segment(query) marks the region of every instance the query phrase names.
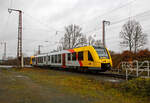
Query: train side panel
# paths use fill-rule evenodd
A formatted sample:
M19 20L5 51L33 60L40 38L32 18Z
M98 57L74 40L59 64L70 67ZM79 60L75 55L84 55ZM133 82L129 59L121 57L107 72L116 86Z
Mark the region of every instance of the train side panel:
M88 47L83 47L74 49L76 53L77 52L83 52L83 55L84 59L79 62L81 62L83 67L101 67L101 66L100 62L98 58L99 58L96 52L92 46L86 46ZM88 51L91 55L93 60L88 60Z
M110 54L106 47L101 49L105 50L106 49L108 55L107 59L106 57L100 57L100 56L95 48L96 47L91 46L87 46L85 47L75 48L73 49L65 50L58 52L46 54L35 56L37 57L31 57L31 61L29 62L33 65L40 66L59 67L68 68L84 68L94 70L100 70L104 69L104 70L112 67L112 62ZM62 56L65 55L65 57Z

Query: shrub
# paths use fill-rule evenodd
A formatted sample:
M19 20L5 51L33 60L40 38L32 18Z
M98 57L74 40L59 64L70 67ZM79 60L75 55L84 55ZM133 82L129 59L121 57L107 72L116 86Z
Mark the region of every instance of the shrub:
M117 68L119 64L123 61L131 61L136 60L143 61L147 60L150 61L150 51L147 49L143 50L142 50L136 53L135 53L128 51L124 51L124 52L120 54L118 53L113 53L115 52L111 53L113 64L113 68Z

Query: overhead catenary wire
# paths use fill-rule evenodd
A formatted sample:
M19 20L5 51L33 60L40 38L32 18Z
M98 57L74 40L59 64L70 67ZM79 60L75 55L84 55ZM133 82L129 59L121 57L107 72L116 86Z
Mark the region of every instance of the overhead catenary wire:
M112 14L114 12L121 9L122 8L126 7L127 6L134 2L138 0L133 0L129 2L124 4L125 4L119 5L113 9L100 15L100 16L97 16L92 19L92 20L95 20L96 17L98 21L99 18L102 18L104 16L106 17L108 15ZM86 23L81 23L80 26L84 25L85 24L90 23L86 21ZM100 28L101 27L97 28L97 27L99 24L97 24L97 26L94 29L97 28L96 30ZM90 32L88 31L88 32ZM101 26L102 27L102 26ZM91 30L90 31L91 31Z
M34 17L27 13L24 13L24 15L29 17L31 21L31 17L32 19L33 20L42 25L49 30L50 28L52 31L56 31L64 33L64 31L58 30L54 28L49 26L49 24L45 23L38 19Z
M127 6L132 4L134 2L138 0L133 0L131 1L130 1L124 4L120 5L120 4L116 7L104 13L99 15L99 16L94 17L92 20L95 20L96 17L98 19L103 17L104 15L105 17L121 9L122 8L127 7ZM88 23L88 21L84 22L79 25L84 25Z
M27 25L25 25L24 29L23 27L24 33L25 31L28 35L29 33L26 32L33 32L31 33L36 32L37 32L37 30L44 33L46 35L50 34L51 32L50 38L55 37L58 35L61 37L62 36L64 36L59 34L64 34L64 31L56 29L49 27L49 25L48 24L43 22L36 18L32 16L27 13L23 13L27 15L24 15L29 18L31 20L37 24L40 24L42 26L40 27L41 26L38 27L34 26L30 27Z
M146 16L147 13L150 17L150 10L146 10L148 11L145 11L141 13L137 14L131 17L134 18L138 18ZM109 25L114 25L121 22L128 20L129 17L125 17L127 18L124 18L114 22L110 22L112 23ZM145 19L144 18L144 20L145 20Z
M120 8L122 8L126 6L135 1L137 0L133 0L127 3L117 7L111 10L110 12L112 12ZM89 31L85 33L91 33L92 32L92 30L89 32ZM96 29L93 30L93 31L96 30L100 29L98 28ZM107 13L109 13L108 11ZM105 14L105 13L104 12L104 14ZM34 18L34 20L35 20L35 19Z
M10 0L10 7L8 8L12 8L13 2L13 0Z
M139 13L133 16L135 18L143 18L147 16L150 16L150 10L146 10L148 11L145 11L141 13ZM111 27L112 26L120 23L128 20L129 17L128 17L115 21L111 21L110 26ZM96 31L97 30L101 31L99 30L103 29L101 27L103 26L98 27L100 28L97 27L92 30L85 32L86 33L91 33ZM146 20L145 18L144 21ZM147 14L149 15L146 15ZM145 16L144 17L144 15L145 15ZM148 19L148 18L147 17L147 19Z
M126 6L131 4L132 3L136 1L137 0L133 0L131 1L126 4L123 5L125 6L119 6L112 10L111 13L112 13L116 10L114 9L119 10L117 9L122 8ZM122 22L129 19L130 17L130 16L124 19L122 19L119 21L112 22L112 19L111 22L111 26L118 23ZM84 33L88 34L92 33L96 30L101 29L101 25L99 28L95 27L94 28L94 29L86 32ZM109 16L109 12L106 12L106 13L103 13L107 15L107 13L108 13ZM137 15L133 17L139 16ZM101 16L103 16L102 14ZM145 13L146 13L146 12L145 11ZM144 14L144 13L143 12L143 14ZM141 15L142 15L142 14L141 13ZM81 25L82 25L82 24L81 23ZM100 31L101 30L99 30L99 31Z

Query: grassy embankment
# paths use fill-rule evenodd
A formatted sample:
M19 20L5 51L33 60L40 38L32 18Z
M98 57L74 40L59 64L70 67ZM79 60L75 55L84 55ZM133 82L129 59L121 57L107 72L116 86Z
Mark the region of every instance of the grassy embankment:
M14 69L13 68L13 72L15 72L27 77L28 77L35 83L45 88L52 88L54 87L62 93L71 95L75 95L79 96L83 99L89 99L90 97L90 103L149 103L148 99L150 96L150 79L137 79L133 80L120 84L116 83L118 84L102 81L96 80L92 78L88 78L87 76L63 72L63 71L46 70L40 69L26 69L28 68L20 70ZM17 84L16 86L12 88L16 89L21 87L18 85ZM20 88L25 89L27 88L22 88L22 87Z

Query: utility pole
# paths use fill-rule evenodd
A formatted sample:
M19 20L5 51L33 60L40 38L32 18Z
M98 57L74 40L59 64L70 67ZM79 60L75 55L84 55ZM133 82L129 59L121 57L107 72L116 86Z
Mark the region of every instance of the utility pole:
M103 46L105 47L106 46L105 41L105 24L110 25L110 21L107 21L103 20L102 23L102 36Z
M17 60L18 66L19 67L21 67L22 69L23 65L22 63L23 63L22 49L22 11L20 10L12 9L8 9L8 12L11 13L13 11L19 12L19 18L18 31L18 40L17 53L17 58L18 62Z
M6 42L4 42L4 49L3 60L6 60Z
M38 45L38 54L41 54L41 49L42 45Z
M4 51L3 55L2 60L6 60L6 42L1 42L2 47L4 44Z

